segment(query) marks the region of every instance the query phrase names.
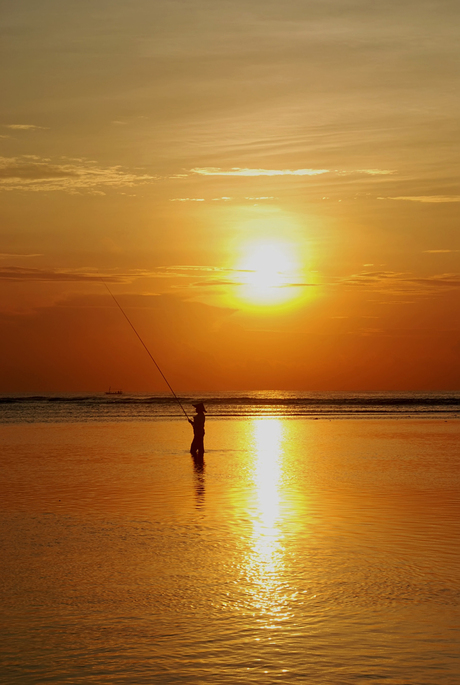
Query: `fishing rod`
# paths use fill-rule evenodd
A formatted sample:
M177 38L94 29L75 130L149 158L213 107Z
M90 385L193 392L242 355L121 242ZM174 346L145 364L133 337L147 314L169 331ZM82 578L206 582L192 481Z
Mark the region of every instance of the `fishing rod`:
M161 369L146 345L138 332L114 295L110 289L105 281L102 282L118 307L127 321L138 338L145 349L150 358L153 362L159 372L166 383L172 394L182 410L187 420L190 420L183 406Z

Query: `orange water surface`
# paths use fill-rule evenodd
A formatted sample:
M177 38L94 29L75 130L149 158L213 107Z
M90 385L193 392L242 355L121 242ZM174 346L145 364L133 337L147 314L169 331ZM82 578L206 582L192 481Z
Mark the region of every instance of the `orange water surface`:
M2 683L262 683L452 685L459 684L460 524L459 467L460 422L455 420L316 420L269 418L207 420L205 462L193 462L189 454L190 428L185 421L159 420L153 422L7 425L1 426L0 537L3 552L0 563L0 670Z

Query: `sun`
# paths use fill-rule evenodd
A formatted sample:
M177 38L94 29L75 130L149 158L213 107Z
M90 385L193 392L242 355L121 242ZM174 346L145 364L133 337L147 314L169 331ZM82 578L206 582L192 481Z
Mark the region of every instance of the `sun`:
M301 290L305 290L299 261L293 246L280 241L263 242L259 241L242 247L242 256L235 269L240 283L236 293L237 299L253 305L280 305L299 297Z

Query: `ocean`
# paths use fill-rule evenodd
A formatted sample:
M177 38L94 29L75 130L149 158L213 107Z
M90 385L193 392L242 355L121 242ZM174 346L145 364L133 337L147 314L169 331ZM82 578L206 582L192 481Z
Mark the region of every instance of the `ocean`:
M146 394L134 394L115 391L108 393L86 394L0 395L0 423L15 422L50 422L121 421L152 420L164 418L184 418L183 408L193 415L193 404L202 401L206 404L208 416L223 418L250 418L268 416L283 418L293 417L324 418L379 418L424 417L429 418L455 417L460 418L460 392L427 393L419 392L383 392L333 393L263 391L207 393L180 395L176 398L171 394L158 393Z
M192 432L178 403L164 394L0 395L0 683L33 683L266 684L353 685L363 683L397 685L458 685L460 681L459 607L460 603L460 393L298 393L262 392L180 394L184 410L192 416L194 401L204 401L207 410L204 460L193 460L189 453Z

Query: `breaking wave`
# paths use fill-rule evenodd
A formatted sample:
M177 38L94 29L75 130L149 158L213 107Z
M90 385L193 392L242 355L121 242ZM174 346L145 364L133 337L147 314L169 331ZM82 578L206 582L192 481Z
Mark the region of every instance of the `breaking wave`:
M269 416L327 418L381 418L398 416L427 417L460 417L460 392L417 393L399 392L346 393L328 392L319 393L299 392L258 391L236 393L232 392L189 394L179 394L179 399L187 414L193 414L193 403L205 402L208 417L232 418ZM163 393L147 394L118 393L70 394L32 394L0 396L0 423L32 422L119 421L152 420L164 418L183 418L184 414L176 399Z

